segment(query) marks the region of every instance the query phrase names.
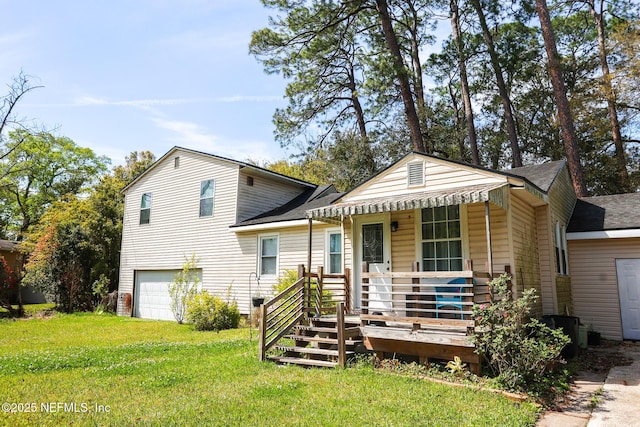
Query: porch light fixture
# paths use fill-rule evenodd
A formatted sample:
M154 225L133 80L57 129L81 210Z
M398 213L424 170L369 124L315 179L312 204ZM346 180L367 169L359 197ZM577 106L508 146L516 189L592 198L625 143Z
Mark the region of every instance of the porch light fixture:
M398 221L392 221L390 224L390 228L391 232L394 232L398 230L399 226L399 225Z

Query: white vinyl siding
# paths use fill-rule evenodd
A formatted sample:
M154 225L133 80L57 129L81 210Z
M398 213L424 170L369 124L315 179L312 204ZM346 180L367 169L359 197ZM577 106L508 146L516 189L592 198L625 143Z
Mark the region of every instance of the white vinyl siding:
M604 338L615 340L623 340L621 314L616 265L616 259L640 258L640 238L618 238L616 239L570 240L568 244L569 254L569 266L571 273L573 309L572 314L580 318L581 323L602 334Z
M228 226L235 223L236 211L238 168L234 163L180 149L151 169L126 191L124 212L119 291L125 293L132 292L134 281L134 270L178 270L193 253L198 261L198 268L202 269L203 288L216 295L225 296L233 279L235 267L242 262L242 250L234 234L229 232ZM223 202L215 204L216 221L202 221L198 214L200 203L200 183L211 178L215 176L215 198ZM149 225L137 227L142 193L153 193L152 217ZM245 277L255 269L255 257L251 257L247 268ZM174 168L174 157L180 155L180 168ZM240 305L243 300L237 299Z
M212 179L201 181L200 196L200 200L199 217L208 217L213 216L214 210L214 203L215 183L216 182Z
M238 206L237 221L242 221L281 206L290 201L299 195L309 187L290 182L284 182L279 178L269 179L263 176L252 176L241 169L238 184ZM250 180L253 185L248 185Z
M506 177L472 168L455 165L448 162L429 158L414 154L390 168L358 188L347 194L343 201L348 202L371 198L378 198L395 195L402 193L409 194L417 192L432 191L447 189L461 188L471 184L476 185L495 183L503 183L507 181ZM424 164L424 178L428 186L418 186L407 188L408 179L408 172L407 163L417 163L417 161Z
M278 235L263 235L258 238L259 246L258 270L260 277L265 276L275 276L278 272Z

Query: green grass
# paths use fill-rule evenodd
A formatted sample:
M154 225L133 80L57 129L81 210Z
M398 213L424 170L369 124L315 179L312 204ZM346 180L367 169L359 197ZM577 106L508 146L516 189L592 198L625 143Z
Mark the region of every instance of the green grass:
M94 314L58 315L53 317L22 320L0 320L0 402L20 404L36 411L32 413L0 413L0 426L110 425L232 425L273 426L292 425L315 426L348 425L352 426L389 425L401 426L432 425L442 426L495 425L523 426L535 424L538 408L530 403L516 404L499 395L476 390L449 386L375 370L364 363L347 369L308 369L278 366L257 361L255 329L250 343L248 329L219 332L197 332L187 325ZM110 412L96 412L96 405L100 408L108 408Z
M51 310L54 308L54 304L45 303L41 304L25 304L23 307L26 316L31 316L44 312L42 311ZM9 312L4 308L0 308L0 318L9 317ZM13 305L13 308L17 309L18 307L17 305Z

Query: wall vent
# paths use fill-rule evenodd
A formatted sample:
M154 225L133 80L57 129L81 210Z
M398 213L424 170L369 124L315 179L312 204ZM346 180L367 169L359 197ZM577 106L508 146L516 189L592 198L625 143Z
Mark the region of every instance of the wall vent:
M410 186L420 186L424 185L424 163L422 162L407 163L407 178L408 176L407 185Z

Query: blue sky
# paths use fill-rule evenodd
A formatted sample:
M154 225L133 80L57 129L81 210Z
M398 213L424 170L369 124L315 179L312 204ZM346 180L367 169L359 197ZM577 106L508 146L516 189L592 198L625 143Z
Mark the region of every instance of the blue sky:
M70 137L79 145L92 148L97 154L109 156L114 164L121 164L128 153L135 150L149 150L159 157L175 144L241 160L276 160L291 155L273 141L272 115L276 107L285 105L283 98L285 83L280 76L270 76L263 73L261 64L248 54L248 45L252 31L266 26L268 13L258 0L116 0L104 1L0 0L3 22L0 31L0 84L8 84L21 70L33 77L32 83L45 86L30 93L19 106L19 116L38 121L58 135Z

